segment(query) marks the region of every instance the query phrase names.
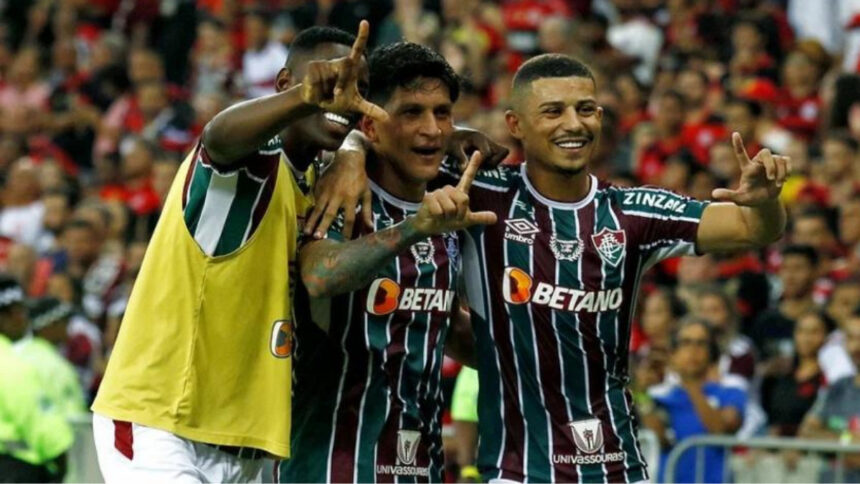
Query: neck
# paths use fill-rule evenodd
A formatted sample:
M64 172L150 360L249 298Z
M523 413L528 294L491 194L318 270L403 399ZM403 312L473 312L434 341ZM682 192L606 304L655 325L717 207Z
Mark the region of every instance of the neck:
M402 175L392 162L384 156L376 154L370 157L368 165L371 178L381 187L387 192L396 197L409 202L421 202L426 192L427 182L411 180Z
M801 297L783 300L780 305L780 311L791 319L796 319L809 310L814 304L811 296L801 296Z
M568 172L552 169L538 162L531 162L526 164L526 172L530 182L541 195L560 202L573 203L584 199L588 194L591 188L591 183L588 171L584 168L575 173Z
M814 84L802 83L798 83L787 87L791 96L795 98L803 98L808 96L815 90Z
M292 165L298 170L303 170L307 168L321 150L304 136L293 133L289 129L280 133L284 152Z

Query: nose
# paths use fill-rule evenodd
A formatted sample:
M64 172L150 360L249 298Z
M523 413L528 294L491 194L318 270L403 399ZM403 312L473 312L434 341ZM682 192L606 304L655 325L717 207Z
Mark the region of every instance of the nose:
M569 106L564 111L561 117L562 126L565 130L573 132L577 132L581 131L584 126L575 107Z
M433 112L428 110L422 114L419 127L419 134L428 137L433 138L441 136L442 130Z

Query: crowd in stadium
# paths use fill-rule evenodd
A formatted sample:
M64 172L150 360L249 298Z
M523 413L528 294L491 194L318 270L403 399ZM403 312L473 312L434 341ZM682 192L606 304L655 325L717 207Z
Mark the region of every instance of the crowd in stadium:
M716 187L736 187L740 171L729 137L739 131L751 156L763 148L791 157L792 172L781 193L790 215L785 237L762 251L670 259L659 264L643 280L631 342L630 383L641 426L654 431L665 450L687 436L706 434L796 436L860 442L860 387L853 382L860 359L860 34L860 2L852 0L86 0L8 0L0 6L0 268L9 277L0 281L0 292L19 284L29 304L29 329L4 323L0 329L12 341L32 332L51 342L76 371L80 395L67 395L70 413L86 411L97 391L144 254L177 169L213 116L235 102L271 93L295 35L309 26L330 25L354 32L361 18L371 22L369 49L405 39L438 50L462 78L462 92L453 112L456 125L479 130L510 149L506 164L521 164L522 156L504 121L514 71L526 60L539 53L565 53L586 62L596 75L604 131L591 172L620 186L656 185L705 201ZM447 402L456 396L446 438L450 477L474 464L475 381L451 359L444 368ZM763 456L751 452L744 476L774 480L778 471L816 479L825 466L799 455ZM716 419L701 408L684 404L691 389L678 375L711 386L719 408L735 417ZM707 482L722 482L722 453L707 454ZM0 298L6 320L21 298ZM847 460L849 481L860 478L860 462ZM692 480L692 453L682 468Z

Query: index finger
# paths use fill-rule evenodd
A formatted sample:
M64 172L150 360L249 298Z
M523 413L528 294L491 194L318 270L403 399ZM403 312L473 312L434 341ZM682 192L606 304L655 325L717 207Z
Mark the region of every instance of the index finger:
M364 99L360 99L358 102L355 110L365 115L374 120L383 122L388 120L389 116L387 112L381 107Z
M369 35L369 24L365 19L360 22L356 39L352 47L349 57L357 62L360 60L364 52Z
M732 134L732 143L736 156L741 164L750 163L751 161L747 153L741 136L737 131Z
M473 152L456 188L463 192L468 192L475 177L478 169L482 161L483 157L482 153L478 151Z

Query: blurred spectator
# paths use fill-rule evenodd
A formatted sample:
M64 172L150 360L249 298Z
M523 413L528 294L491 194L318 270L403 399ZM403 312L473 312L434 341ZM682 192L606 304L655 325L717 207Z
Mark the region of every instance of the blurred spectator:
M822 102L818 94L820 81L829 66L829 57L827 53L819 43L813 40L805 40L798 43L794 50L788 55L783 64L782 76L784 95L780 96L777 111L778 120L780 124L805 141L809 141L815 136L818 129Z
M275 80L279 71L283 68L288 51L286 47L271 37L270 26L271 17L269 13L261 10L251 10L245 14L244 21L247 48L242 56L242 82L244 86L244 96L249 99L275 93Z
M835 323L835 330L831 332L819 353L819 363L828 381L833 382L848 376L852 376L857 373L857 369L845 347L845 326L860 303L860 279L855 277L840 282L835 286L826 307L826 313Z
M651 388L649 394L653 401L653 408L640 409L643 413L643 423L657 434L663 443L679 442L687 437L706 434L730 434L739 429L743 420L747 396L742 384L728 377L719 382L710 381L707 377L710 369L716 362L719 350L715 334L707 323L696 320L684 321L673 335L672 367L680 379L677 383L666 382ZM727 482L729 477L723 474L723 461L726 457L722 448L704 448L704 482L710 483ZM677 466L676 482L696 482L696 449L690 449L681 456Z
M827 383L818 362L818 352L822 347L832 326L832 322L825 314L818 312L811 312L804 315L798 320L794 333L795 356L788 372L772 374L765 376L761 385L762 405L768 420L768 433L772 435L785 436L795 436L803 418L814 402L820 389Z
M765 361L775 358L787 359L793 354L793 337L795 320L816 308L812 296L818 265L818 253L809 245L791 245L782 250L782 262L778 274L778 278L782 291L779 303L775 308L760 315L750 330L750 336Z
M712 287L701 291L698 296L697 301L698 305L697 316L708 322L713 329L718 345L720 353L718 361L718 377L729 375L735 375L743 379L748 385L754 377L756 358L753 344L751 340L745 336L738 333L738 317L734 303L722 288Z
M612 46L635 60L636 64L632 70L638 81L646 85L651 85L661 48L663 44L663 35L660 30L650 22L648 18L641 14L636 0L614 0L613 3L618 12L620 21L610 26L607 32L607 40Z
M654 126L656 130L656 139L641 152L636 168L636 174L638 178L648 184L658 184L668 159L681 153L683 146L683 140L681 136L681 131L685 117L685 109L684 98L678 91L668 91L659 96L652 114Z
M857 403L860 399L860 376L846 376L830 384L820 395L802 423L799 433L800 437L823 439L845 442L860 443L860 407ZM855 365L860 365L860 315L855 314L847 320L844 327L845 335L845 347ZM848 482L860 481L860 454L846 454L844 461L846 468L844 479ZM833 479L834 475L821 477Z
M424 45L434 45L440 31L440 21L437 15L423 7L421 0L395 0L393 10L380 26L377 33L376 39L378 46L403 41L407 41Z
M22 243L34 245L41 234L44 206L40 200L40 188L35 164L30 158L21 158L10 167L2 194L3 207L0 211L0 234Z

